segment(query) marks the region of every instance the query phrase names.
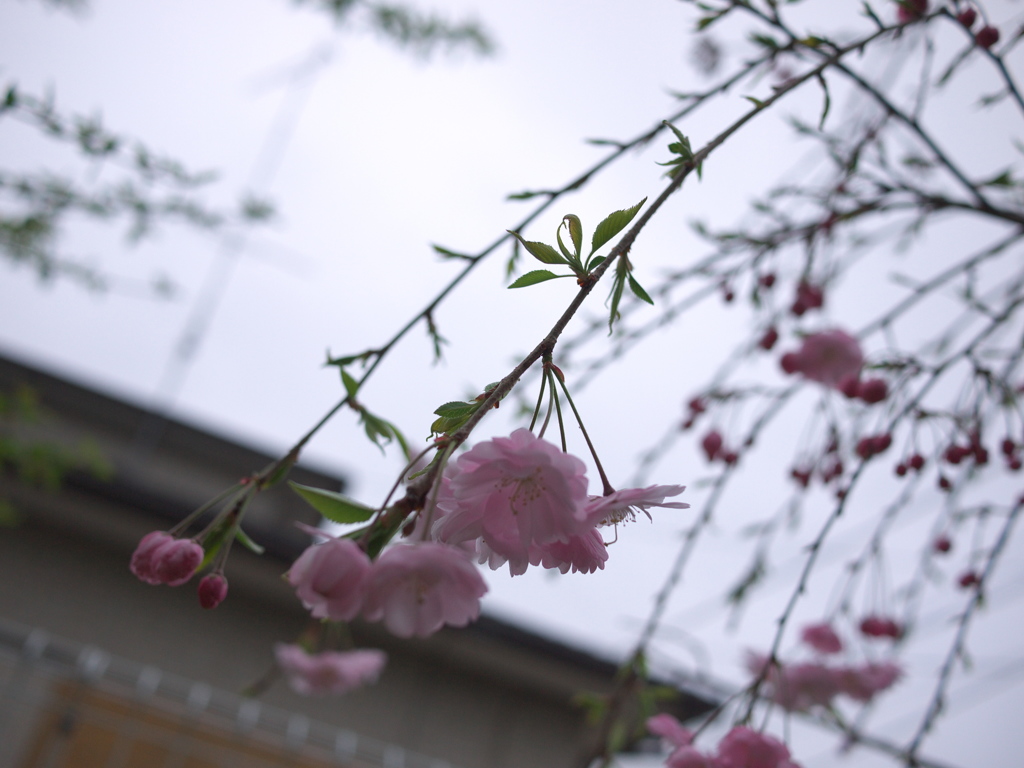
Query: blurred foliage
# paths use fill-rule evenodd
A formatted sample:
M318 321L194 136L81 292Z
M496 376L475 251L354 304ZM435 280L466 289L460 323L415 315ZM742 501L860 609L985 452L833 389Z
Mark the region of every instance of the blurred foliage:
M206 206L199 197L199 190L217 177L211 172L191 173L175 160L157 155L139 142L108 131L97 117L63 116L54 105L52 96L40 98L9 84L0 103L0 118L14 119L39 131L45 137L70 146L93 166L90 177L95 178L100 167L109 170L106 176L115 176L111 181L82 183L46 170L23 173L0 170L0 255L34 271L42 281L64 277L92 290L105 290L111 286L111 278L82 259L61 254L58 247L61 231L74 219L124 222L129 243L137 243L162 223L178 223L213 232L228 225L246 225L267 220L274 214L269 202L249 197L241 199L237 211L220 211ZM165 277L154 278L149 290L164 296L173 292L173 286Z
M333 16L338 23L345 23L357 12L362 12L370 28L386 39L396 44L399 48L427 59L440 49L447 53L464 50L476 55L485 56L494 53L494 41L478 22L470 20L451 21L435 13L421 11L406 5L355 0L294 0L297 4L314 5Z
M98 117L66 116L57 112L51 93L42 97L21 91L13 84L7 85L0 107L0 118L14 119L38 130L45 137L69 145L89 164L86 183L77 182L70 176L46 170L20 174L0 168L0 257L31 270L42 280L66 279L90 290L106 291L118 283L117 278L92 265L85 256L61 253L60 237L74 220L124 222L128 242L133 245L152 233L158 224L178 224L213 232L232 226L249 226L272 219L275 210L269 201L244 196L234 211L212 209L201 199L201 188L217 179L212 172L192 173L174 159L157 155L138 141L108 131ZM426 59L440 51L447 53L465 51L481 56L493 53L493 41L478 23L468 20L454 21L404 5L357 0L294 0L296 4L315 6L341 24L369 29L411 54ZM166 276L157 276L148 282L146 293L165 298L174 294L175 286ZM89 0L40 0L43 4L71 12L87 8ZM101 168L115 180L96 183Z
M29 436L31 428L45 423L47 416L40 404L36 392L23 384L9 391L0 391L0 477L12 477L22 484L50 491L59 489L65 477L72 471L83 472L100 479L108 479L114 471L95 443L85 440L73 447ZM0 527L17 524L20 516L11 500L0 494Z

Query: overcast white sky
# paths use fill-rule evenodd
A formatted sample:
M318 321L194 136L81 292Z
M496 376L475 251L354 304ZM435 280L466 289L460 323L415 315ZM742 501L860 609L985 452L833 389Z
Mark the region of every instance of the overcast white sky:
M101 114L106 125L198 169L217 169L221 179L205 193L210 203L229 204L246 190L267 195L279 206L276 222L249 235L200 350L171 406L176 416L272 450L283 450L342 394L335 370L321 368L324 352L351 353L381 344L458 269L435 258L429 243L474 253L528 212L529 204L503 201L510 191L561 186L604 154L584 137L631 138L676 109L668 90L690 90L706 84L689 65L691 15L675 0L606 1L532 0L504 4L441 0L429 6L479 18L498 40L498 56L481 62L465 55L427 65L356 29L336 31L323 16L281 0L150 2L96 0L77 17L25 0L0 5L0 79L39 94L49 89L65 113ZM29 273L0 263L0 351L145 404L168 403L158 383L208 273L225 262L216 237L170 227L135 248L109 227L81 224L62 244L111 271L144 279L162 271L183 287L177 301L87 293L69 284L42 285ZM564 280L518 292L503 289L504 251L479 269L435 318L450 344L443 363L432 367L426 334L416 329L361 398L417 441L426 436L433 408L499 379L543 334L572 295ZM739 681L742 649L763 646L797 570L810 527L781 544L774 574L735 632L726 630L720 598L738 574L736 530L771 511L786 497L783 473L754 466L747 481L727 496L722 513L672 604L654 656L658 666ZM630 647L685 529L689 512L665 510L654 521L624 528L605 571L592 576L486 574L491 588L485 609L592 650L615 656ZM715 306L699 310L674 331L659 333L578 399L613 483L626 485L638 455L679 418L684 400L707 380L724 344L739 338L746 314ZM949 716L926 752L962 765L1019 765L1021 693L1019 562L1006 558L971 646L976 668L957 683ZM732 141L639 240L631 256L643 284L704 252L686 225L696 215L734 223L758 188L794 169L802 156L778 119ZM529 234L549 240L563 213L578 213L588 231L606 214L658 193L665 151L660 142L604 174L584 191L559 203ZM353 496L378 504L400 466L394 451L382 458L343 412L312 444L307 458L350 477ZM95 178L68 153L9 120L0 120L0 168L44 168ZM922 636L904 657L910 673L926 678L939 661L958 600L947 585L935 595ZM889 267L879 267L829 306L829 322L853 326L899 290L881 283ZM816 619L845 558L855 554L871 525L853 516L824 559L829 561L801 616ZM879 734L904 738L927 688L910 683L887 697L869 722ZM681 446L651 472L649 482L688 484L692 503L706 469L690 446ZM927 255L933 262L962 255L976 234L942 230L904 259ZM913 559L927 528L930 501L908 515L891 554L896 561ZM681 126L700 146L744 106L739 91L719 109ZM974 142L968 152L975 171L998 170L1009 146L1005 125L995 140ZM836 764L829 741L797 730L795 751L806 768ZM833 30L855 29L857 3L806 3ZM821 98L810 92L785 108L811 116ZM513 414L505 412L484 425L482 435L508 432ZM1017 3L992 3L993 17L1010 25ZM302 63L318 57L328 62L303 81L294 75ZM771 434L782 453L799 438L792 429ZM860 751L846 761L851 767L888 764ZM742 49L726 32L723 39L733 65ZM875 509L893 488L879 476ZM1004 112L972 123L990 127Z

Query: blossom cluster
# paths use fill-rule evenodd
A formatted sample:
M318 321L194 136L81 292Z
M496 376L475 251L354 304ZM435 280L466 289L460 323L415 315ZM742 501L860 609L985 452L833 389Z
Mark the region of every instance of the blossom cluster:
M429 636L445 625L464 626L479 616L479 600L487 591L486 585L471 561L458 549L433 542L393 546L373 562L356 543L348 539L333 538L324 543L311 546L298 558L286 576L312 617L346 622L360 616L367 621L383 621L391 633L403 638Z
M843 653L844 643L829 622L804 626L800 638L817 656L811 661L789 664L773 661L759 654L751 653L747 660L747 668L754 675L762 678L767 686L769 698L788 711L805 712L815 707L830 707L838 696L843 695L857 702L866 703L898 681L903 673L899 665L890 661L869 661L857 664L836 664L825 662L824 657ZM860 624L860 632L866 638L880 638L901 639L903 632L902 627L893 619L873 615L865 618Z
M735 726L720 741L714 753L704 753L692 745L693 733L684 727L673 716L663 714L648 718L647 727L649 732L660 737L673 748L666 762L667 768L801 768L791 758L788 748L780 741L769 735L758 732L746 726Z
M684 486L652 486L640 489L625 489L598 496L588 496L585 463L525 429L518 429L506 438L496 438L478 444L450 464L443 478L429 535L437 541L465 547L494 570L507 563L512 576L524 573L529 565L587 574L603 568L608 556L599 528L634 519L638 512L649 515L649 507L688 508L689 503L664 501L684 491Z
M386 655L382 650L366 649L342 652L328 651L310 655L302 647L292 644L276 644L275 657L278 665L285 674L292 689L302 695L323 695L344 693L361 686L376 681L386 663Z
M130 571L142 581L154 585L180 586L189 581L202 564L204 557L204 548L195 539L182 539L163 531L154 531L144 536L133 553L130 563ZM219 571L207 575L199 583L197 592L201 606L208 609L216 607L225 599L228 589L227 581Z

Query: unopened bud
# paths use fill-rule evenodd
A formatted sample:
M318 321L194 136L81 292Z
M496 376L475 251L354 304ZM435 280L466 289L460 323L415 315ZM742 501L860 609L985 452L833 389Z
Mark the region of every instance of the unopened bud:
M201 606L206 609L211 609L216 607L225 599L228 589L227 579L218 573L211 573L202 578L198 585L198 595Z

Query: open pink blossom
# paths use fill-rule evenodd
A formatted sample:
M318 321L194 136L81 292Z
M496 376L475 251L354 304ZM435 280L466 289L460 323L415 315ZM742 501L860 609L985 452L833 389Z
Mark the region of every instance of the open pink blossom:
M899 680L903 673L901 668L894 662L872 662L855 667L848 667L842 670L840 682L842 692L857 701L864 702L870 701L879 693L888 689Z
M792 357L787 358L788 363L784 367L787 372L798 372L808 379L819 382L835 389L840 389L845 381L858 378L865 359L858 340L843 331L836 329L806 336L799 351Z
M677 485L653 485L645 488L623 489L604 496L591 496L584 508L584 515L587 522L593 525L602 526L612 525L628 520L634 520L638 512L650 516L648 509L652 507L663 507L681 509L689 508L690 504L683 502L664 502L665 497L676 496L685 491L685 486Z
M800 768L790 758L789 750L783 743L768 735L757 732L745 726L736 726L721 741L718 746L718 764L723 768Z
M355 618L361 611L367 585L370 577L371 563L366 554L352 540L332 538L323 543L312 545L301 554L287 573L288 582L296 588L296 594L314 618L324 618L336 621L346 621Z
M528 562L530 546L570 540L590 529L583 518L583 508L587 501L585 467L581 460L534 436L528 429L517 429L509 438L496 438L476 445L455 462L456 472L451 476L452 509L436 523L432 533L437 539L452 544L480 538L497 554L520 563Z
M386 663L386 655L383 651L370 649L345 652L322 652L318 654L309 654L298 645L276 644L275 655L278 665L284 672L292 689L302 695L340 694L376 681Z
M750 653L747 659L747 667L754 676L764 675L766 690L766 696L788 711L796 711L805 712L816 706L828 707L837 695L842 692L842 669L815 662L799 664L773 664L765 671L768 660L763 654Z
M674 750L669 756L665 764L667 768L721 768L722 764L716 757L702 753L696 748L692 746L681 746Z
M834 654L839 653L844 649L841 639L829 623L825 623L807 625L802 629L801 638L803 642L817 652L824 654Z
M464 626L479 616L479 601L488 589L474 564L460 550L439 543L427 542L414 545L399 545L385 551L374 563L363 609L363 617L371 622L383 620L389 631L400 637L429 636L445 625Z
M607 548L601 535L597 529L591 529L588 533L572 537L566 542L557 541L544 545L531 548L530 562L534 565L540 565L548 569L558 568L564 575L571 569L573 573L592 573L599 569L603 569L608 557Z
M689 746L693 740L693 732L681 724L678 719L667 713L663 713L647 718L646 723L646 729L652 734L660 737L676 747Z

